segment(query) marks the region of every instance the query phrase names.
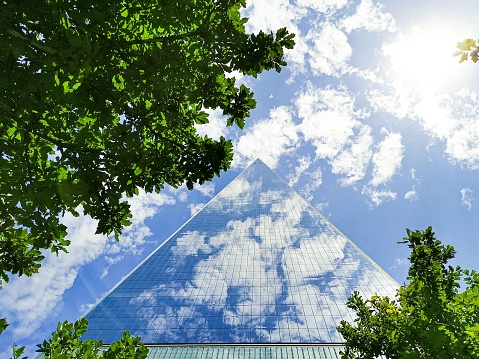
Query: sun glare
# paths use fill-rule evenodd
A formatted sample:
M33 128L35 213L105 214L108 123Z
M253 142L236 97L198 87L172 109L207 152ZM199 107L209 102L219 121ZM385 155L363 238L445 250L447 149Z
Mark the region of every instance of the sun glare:
M435 88L447 86L452 83L462 69L457 60L459 59L451 56L455 49L455 44L462 39L440 29L426 29L414 28L410 33L400 36L396 42L390 43L383 46L383 54L389 57L391 64L391 69L396 79L402 81L407 85L420 89L429 88Z

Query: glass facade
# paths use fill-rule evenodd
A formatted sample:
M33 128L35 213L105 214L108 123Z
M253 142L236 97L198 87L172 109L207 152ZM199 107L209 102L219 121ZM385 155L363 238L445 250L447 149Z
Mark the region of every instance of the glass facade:
M297 193L280 179L261 160L256 160L203 208L125 278L85 315L89 322L89 330L84 339L102 339L106 344L118 340L125 330L142 337L144 343L335 343L343 341L336 328L342 319L352 319L352 314L345 304L354 289L367 296L374 294L393 296L399 285Z

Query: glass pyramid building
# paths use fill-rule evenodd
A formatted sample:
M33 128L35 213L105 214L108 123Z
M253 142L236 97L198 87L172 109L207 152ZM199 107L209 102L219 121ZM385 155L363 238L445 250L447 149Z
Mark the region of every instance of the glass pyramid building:
M375 293L393 297L399 285L305 200L258 159L228 185L200 211L159 247L85 314L89 322L89 330L84 339L102 339L106 344L118 340L125 330L140 336L145 344L168 344L180 347L190 344L235 344L261 345L255 350L270 350L277 343L287 344L342 343L342 338L335 328L342 319L351 320L354 314L344 304L355 289L368 298Z

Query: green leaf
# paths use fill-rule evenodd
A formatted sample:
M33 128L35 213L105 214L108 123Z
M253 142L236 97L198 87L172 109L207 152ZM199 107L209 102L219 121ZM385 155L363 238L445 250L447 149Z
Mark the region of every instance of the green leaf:
M24 353L25 347L26 346L18 347L14 344L12 348L13 354L13 359L19 359L22 354ZM28 359L25 356L21 358L24 359Z
M7 322L5 318L0 318L0 334L7 328L9 324Z

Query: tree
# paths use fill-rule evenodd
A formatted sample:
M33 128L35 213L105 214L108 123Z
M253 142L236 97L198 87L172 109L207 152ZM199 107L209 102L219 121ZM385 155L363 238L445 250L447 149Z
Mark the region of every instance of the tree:
M479 41L476 41L472 39L465 39L464 41L460 42L458 42L456 46L459 49L453 53L453 56L460 56L459 62L461 63L470 59L471 60L475 63L478 61Z
M341 358L376 358L381 356L387 358L479 358L479 274L474 271L463 270L459 267L454 268L446 264L455 257L454 248L449 245L445 246L435 238L431 227L423 231L407 231L408 236L402 243L407 243L411 250L410 260L411 266L408 272L408 283L400 288L395 299L375 295L369 299L364 299L356 292L349 298L348 307L356 311L357 317L352 324L342 321L338 329L345 339L345 348ZM462 279L467 286L463 292L458 291Z
M174 1L152 0L96 0L66 1L36 0L24 1L4 0L0 6L0 170L0 276L7 282L10 274L31 275L39 270L45 248L56 253L67 250L66 229L59 219L66 211L78 216L78 206L82 206L84 213L98 220L97 233L119 236L131 217L128 203L123 198L136 195L141 188L148 192L159 192L165 184L177 187L184 183L192 190L194 183L201 184L228 169L232 159L232 142L222 137L218 141L197 135L194 125L208 123L207 109L221 109L227 124L242 127L256 103L249 88L235 85L234 72L255 77L263 71L273 69L279 72L284 65L284 50L294 47L293 35L283 28L274 33L249 34L245 32L246 19L240 17L240 8L245 6L245 0L190 0Z
M86 318L82 318L73 323L66 321L57 325L57 331L53 333L50 338L37 346L38 348L37 352L42 353L44 359L64 359L68 358L97 359L146 359L148 352L148 348L140 342L140 337L131 337L128 331L123 334L122 338L112 344L106 349L101 350L103 343L97 340L80 340L81 335L87 332L87 328L88 322ZM24 351L25 347L17 347L13 345L13 359L27 359L27 357L21 357ZM4 330L2 328L0 322L0 333Z

